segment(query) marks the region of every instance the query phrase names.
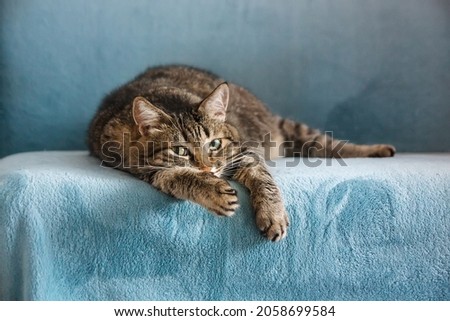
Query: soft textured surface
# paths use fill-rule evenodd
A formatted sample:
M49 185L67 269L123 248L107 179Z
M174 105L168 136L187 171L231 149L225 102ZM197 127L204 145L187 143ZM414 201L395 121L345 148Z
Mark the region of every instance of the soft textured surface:
M264 101L276 112L325 130L333 131L336 137L362 143L391 143L403 152L450 151L450 140L440 132L447 128L450 121L450 1L442 0L281 0L228 0L224 1L198 0L85 0L65 1L43 0L0 1L0 142L0 157L21 151L61 149L84 149L87 125L103 96L117 86L129 80L149 66L171 63L189 64L208 69L248 88Z
M239 187L241 208L232 219L215 217L193 203L173 199L125 173L101 167L96 159L87 156L87 152L45 152L17 154L0 160L0 299L73 300L112 299L130 300L350 300L450 300L450 155L399 155L390 159L348 159L342 167L337 160L297 160L297 166L285 166L294 159L280 159L272 171L282 190L292 222L287 239L275 244L267 241L260 236L254 224L246 192Z

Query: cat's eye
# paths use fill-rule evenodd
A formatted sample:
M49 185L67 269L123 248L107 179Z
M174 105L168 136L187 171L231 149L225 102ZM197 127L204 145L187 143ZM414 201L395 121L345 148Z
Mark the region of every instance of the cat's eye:
M211 141L209 145L209 150L214 151L218 150L221 146L222 143L220 139L215 139Z
M177 147L173 147L173 151L176 152L174 153L180 156L187 156L188 154L188 149L184 147L180 146L175 146Z

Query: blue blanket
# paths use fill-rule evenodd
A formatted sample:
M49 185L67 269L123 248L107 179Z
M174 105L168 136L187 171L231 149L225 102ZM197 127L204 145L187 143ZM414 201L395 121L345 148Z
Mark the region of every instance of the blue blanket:
M0 300L329 300L450 300L450 154L401 155L388 159L349 159L345 160L281 159L272 166L271 170L282 191L292 221L287 238L279 243L271 243L260 236L255 226L246 190L235 184L240 196L241 207L233 218L215 217L196 204L171 198L123 172L100 167L98 161L83 152L39 152L13 155L0 160Z

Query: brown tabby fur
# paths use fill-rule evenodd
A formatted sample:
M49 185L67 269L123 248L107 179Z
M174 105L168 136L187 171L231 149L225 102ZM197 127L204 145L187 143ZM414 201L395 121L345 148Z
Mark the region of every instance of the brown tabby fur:
M277 241L285 237L289 221L280 193L261 156L267 159L280 156L352 157L387 157L395 155L395 148L389 145L357 145L341 142L310 128L306 125L273 115L260 100L242 87L229 83L210 73L187 66L167 66L149 69L130 82L114 91L105 98L90 126L89 133L89 148L93 154L103 160L103 164L127 171L165 193L181 199L191 200L221 216L232 216L238 207L237 192L229 185L227 178L238 182L249 189L258 229L270 240ZM214 149L215 139L220 139L220 148Z

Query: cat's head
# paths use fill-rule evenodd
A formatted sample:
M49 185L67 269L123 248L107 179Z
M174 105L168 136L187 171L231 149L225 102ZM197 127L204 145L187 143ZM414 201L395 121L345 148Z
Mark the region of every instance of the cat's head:
M210 173L219 177L226 176L226 166L239 152L239 138L237 130L226 122L226 115L229 99L229 86L225 82L216 88L205 99L189 96L186 92L179 91L162 93L163 99L157 99L157 104L142 97L134 98L132 111L134 120L140 136L139 141L144 144L152 144L142 161L144 167L155 168L183 167ZM173 104L177 104L176 109L180 111L172 114L165 110L174 110ZM163 104L171 104L173 108L169 108Z

